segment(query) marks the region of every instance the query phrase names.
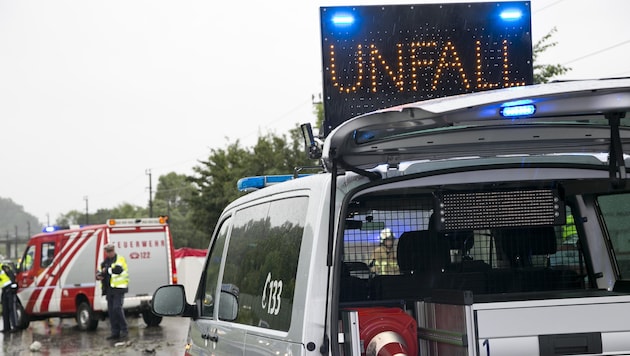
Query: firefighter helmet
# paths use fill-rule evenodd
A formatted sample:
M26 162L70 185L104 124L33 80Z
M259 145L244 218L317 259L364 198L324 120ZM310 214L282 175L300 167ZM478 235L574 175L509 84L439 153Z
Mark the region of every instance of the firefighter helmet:
M384 228L380 233L379 239L381 244L384 244L387 239L394 239L394 236L390 228Z

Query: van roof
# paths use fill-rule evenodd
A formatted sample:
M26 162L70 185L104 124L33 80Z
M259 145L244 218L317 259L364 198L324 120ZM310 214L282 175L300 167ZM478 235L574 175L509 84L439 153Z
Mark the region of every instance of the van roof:
M600 155L610 151L611 141L611 126L606 113L618 113L618 118L630 110L630 78L607 79L561 82L493 90L428 100L389 108L362 115L345 122L330 133L324 142L323 159L329 169L333 159L343 160L344 164L363 169L369 169L384 164L395 165L410 161L447 159L470 156L487 157L497 157L519 154L539 155L573 153ZM620 144L630 147L630 117L619 121Z

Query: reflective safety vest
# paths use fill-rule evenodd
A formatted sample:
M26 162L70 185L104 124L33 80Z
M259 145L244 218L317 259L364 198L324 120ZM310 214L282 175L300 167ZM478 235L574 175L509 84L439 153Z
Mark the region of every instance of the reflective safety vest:
M385 246L380 246L375 249L372 255L371 263L373 267L372 266L372 271L380 275L392 275L399 274L399 269L397 259L397 254L394 248L388 250Z
M572 215L568 215L566 219L566 225L562 225L562 239L567 241L570 237L578 235L577 234L576 227L573 216Z
M33 258L31 254L27 254L24 261L22 270L30 270L32 266L33 260Z
M9 276L6 274L2 268L3 264L0 264L0 288L3 288L10 285L12 282Z
M111 274L110 282L110 286L113 288L128 288L129 277L127 264L125 258L122 256L117 254L117 257L114 263L110 266L110 271L117 265L121 266L123 270L120 274Z

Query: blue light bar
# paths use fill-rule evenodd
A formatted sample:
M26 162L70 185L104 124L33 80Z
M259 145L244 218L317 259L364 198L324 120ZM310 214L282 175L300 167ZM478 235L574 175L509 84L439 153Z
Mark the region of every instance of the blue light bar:
M45 226L42 230L42 232L48 233L58 231L63 229L62 227L58 226Z
M237 189L240 191L250 191L255 190L294 179L294 175L270 175L268 176L257 176L242 178L238 180L237 185ZM299 174L297 178L308 176L308 174Z
M503 11L500 14L501 19L502 19L506 21L515 21L520 19L523 15L522 11L519 9L507 9Z
M524 105L519 105L503 107L500 111L500 113L503 117L510 118L522 117L529 116L533 115L536 111L536 106L533 104L522 104Z

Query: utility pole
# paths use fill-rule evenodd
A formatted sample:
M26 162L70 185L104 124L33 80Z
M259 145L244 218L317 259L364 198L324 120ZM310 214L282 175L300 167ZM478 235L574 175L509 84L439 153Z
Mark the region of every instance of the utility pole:
M83 198L85 201L85 224L88 225L89 225L88 202L88 196L84 196Z
M16 224L15 227L15 253L14 258L17 259L18 257L18 228Z
M152 191L152 186L151 171L150 169L146 169L145 172L145 174L147 174L149 178L149 217L152 217L153 213Z

